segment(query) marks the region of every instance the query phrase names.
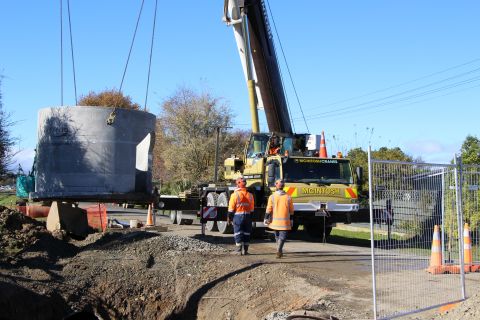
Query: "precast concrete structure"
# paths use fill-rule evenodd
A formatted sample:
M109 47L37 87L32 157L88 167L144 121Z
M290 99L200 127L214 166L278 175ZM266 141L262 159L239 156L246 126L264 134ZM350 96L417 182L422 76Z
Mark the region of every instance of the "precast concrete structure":
M117 108L86 106L43 108L38 113L38 139L36 159L36 173L35 192L29 195L33 200L128 200L147 201L152 195L152 154L155 137L155 115L147 112Z

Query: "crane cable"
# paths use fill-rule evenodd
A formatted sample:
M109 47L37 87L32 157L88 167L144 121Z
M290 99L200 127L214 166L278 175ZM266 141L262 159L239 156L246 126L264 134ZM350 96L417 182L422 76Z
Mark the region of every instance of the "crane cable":
M128 55L121 81L119 88L119 92L123 91L122 90L124 80L127 70L130 58L135 40L137 31L138 29L139 23L143 9L144 4L144 0L142 0L141 6L139 12L137 19L135 28Z
M67 0L68 16L69 27L70 39L70 44L71 54L73 73L74 88L75 96L75 100L76 104L78 104L77 95L76 74L75 65L74 54L73 41L73 37L71 23L70 3L70 0Z
M150 52L149 61L148 72L146 90L145 100L144 107L144 111L147 111L147 103L149 88L151 69L152 59L153 53L154 39L156 22L157 12L158 0L155 0L155 6L153 24L152 34L151 41Z
M269 12L272 19L273 24L274 28L279 44L284 60L290 80L292 84L292 87L294 91L296 99L300 109L307 132L309 132L310 131L303 111L302 105L300 101L292 75L286 57L283 47L276 25L270 6L269 2L270 1L266 0ZM293 123L293 117L292 119L292 125ZM292 115L289 116L292 117Z
M61 92L60 91L61 104L59 105L63 106L63 91L64 93L63 86L63 0L60 0L60 72Z
M60 58L60 68L61 96L61 104L63 107L64 97L64 86L63 67L64 69L63 60L63 0L60 0ZM69 29L71 58L72 60L73 76L75 99L76 104L78 103L77 96L76 74L74 54L73 41L73 36L71 22L70 2L71 1L67 0L67 9Z

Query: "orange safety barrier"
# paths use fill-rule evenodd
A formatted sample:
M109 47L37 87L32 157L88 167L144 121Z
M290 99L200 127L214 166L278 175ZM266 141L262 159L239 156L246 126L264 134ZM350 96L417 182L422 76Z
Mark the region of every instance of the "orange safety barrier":
M480 272L480 265L471 265L470 268L470 272Z
M101 203L97 204L91 205L85 208L87 215L88 224L91 228L103 231L105 231L107 227L107 209L105 204L99 204Z
M442 274L460 274L460 266L456 265L443 265L442 268Z

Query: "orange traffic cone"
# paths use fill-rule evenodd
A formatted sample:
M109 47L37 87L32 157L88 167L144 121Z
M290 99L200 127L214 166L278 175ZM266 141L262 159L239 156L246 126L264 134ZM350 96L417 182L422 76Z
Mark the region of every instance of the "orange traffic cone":
M442 257L442 251L439 226L435 224L434 228L434 232L433 235L431 253L430 264L427 270L430 273L434 274L438 274L443 273L443 269L442 264L443 264Z
M469 272L473 261L472 256L472 245L470 235L469 223L465 223L464 226L464 230L463 234L464 238L464 258L465 272Z
M149 204L148 209L147 218L145 226L148 227L152 227L154 226L153 219L152 210L152 206L150 205Z
M321 139L320 142L320 146L319 157L322 158L326 158L328 157L327 152L325 141L324 131L322 131Z

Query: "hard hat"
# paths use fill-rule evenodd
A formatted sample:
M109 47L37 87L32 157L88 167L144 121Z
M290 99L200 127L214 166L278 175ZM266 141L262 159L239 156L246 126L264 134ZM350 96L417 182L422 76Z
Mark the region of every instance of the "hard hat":
M239 187L244 188L246 185L246 180L243 176L236 178L236 185Z

